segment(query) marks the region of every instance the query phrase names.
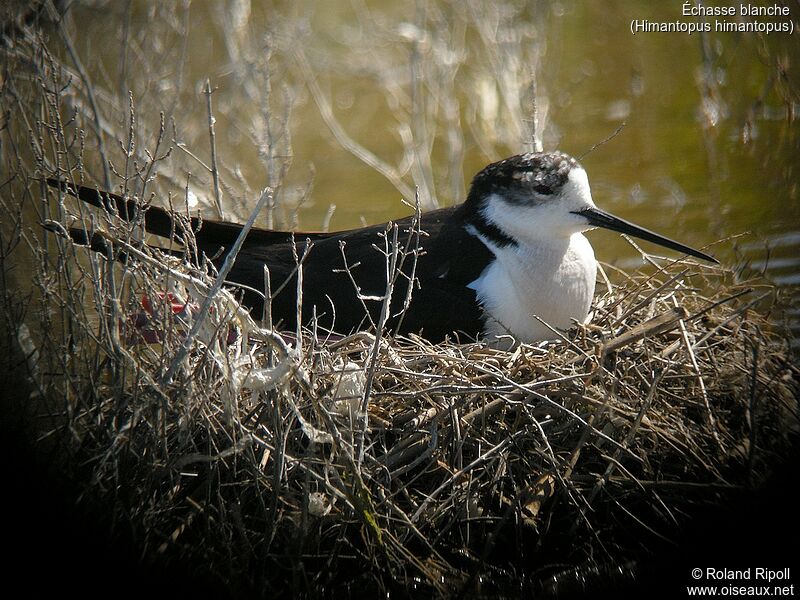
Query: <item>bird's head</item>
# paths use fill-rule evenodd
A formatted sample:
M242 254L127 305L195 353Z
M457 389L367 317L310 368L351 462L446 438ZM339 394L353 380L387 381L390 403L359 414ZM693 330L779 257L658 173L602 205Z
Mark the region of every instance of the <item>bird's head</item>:
M537 245L550 241L567 240L574 234L596 227L600 227L626 234L715 263L716 259L704 253L626 221L598 208L593 201L586 172L577 160L566 154L558 152L541 152L516 155L487 166L474 177L466 203L475 228L492 243L501 246L517 243Z

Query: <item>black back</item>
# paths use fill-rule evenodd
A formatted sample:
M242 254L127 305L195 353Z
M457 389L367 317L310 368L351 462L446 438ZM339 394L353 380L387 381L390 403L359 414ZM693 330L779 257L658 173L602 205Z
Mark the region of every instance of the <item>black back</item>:
M370 321L378 323L382 302L373 298L385 295L387 278L387 259L384 253L386 235L391 242L392 234L386 223L364 228L331 233L294 233L253 228L249 233L227 278L230 282L242 284L260 291L264 291L264 265L268 266L273 294L271 307L273 323L281 329L294 330L297 319L297 256L303 256L307 240L312 244L302 265L303 284L302 323L309 326L316 314L317 326L343 334L369 327ZM434 342L452 334L475 338L482 332L483 316L474 291L466 286L479 276L493 256L484 244L464 228L472 222L472 207L469 202L458 207L441 209L423 214L420 220L419 253L406 255L395 283L387 329L399 333L417 333ZM181 235L180 227L168 211L156 207L140 208L133 200L82 186L76 187L57 180L47 180L52 185L58 187L88 203L117 212L125 218L143 217L146 231L163 236ZM218 269L242 228L235 223L191 219L199 251L213 258ZM417 247L417 237L412 216L393 222L398 229L398 248L412 250ZM256 320L262 317L263 298L258 294L245 289L242 302L252 309ZM414 281L410 305L403 311L413 271ZM85 243L86 234L75 231L76 239Z

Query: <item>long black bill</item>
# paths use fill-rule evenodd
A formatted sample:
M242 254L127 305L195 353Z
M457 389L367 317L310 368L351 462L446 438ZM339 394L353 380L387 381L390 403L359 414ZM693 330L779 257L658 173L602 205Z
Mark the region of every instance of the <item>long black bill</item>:
M603 228L633 236L710 262L718 264L717 260L711 256L636 225L599 209L595 207L573 212L586 218L590 225Z

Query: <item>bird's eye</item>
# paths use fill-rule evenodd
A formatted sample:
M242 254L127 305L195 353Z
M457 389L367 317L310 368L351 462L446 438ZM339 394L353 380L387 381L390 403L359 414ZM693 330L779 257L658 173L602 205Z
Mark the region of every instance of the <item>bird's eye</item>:
M515 171L512 176L515 179L521 182L525 182L526 183L531 181L533 177L533 172L529 170L524 171Z
M552 186L548 184L545 174L540 171L528 170L517 170L512 174L512 178L522 183L530 185L535 192L544 195L550 195L554 193L554 190Z

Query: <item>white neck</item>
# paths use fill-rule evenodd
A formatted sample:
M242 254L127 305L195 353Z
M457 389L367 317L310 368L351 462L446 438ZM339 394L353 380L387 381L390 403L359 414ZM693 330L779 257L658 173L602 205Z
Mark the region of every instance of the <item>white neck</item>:
M498 247L470 227L470 233L480 238L494 254L496 258L469 287L475 290L479 301L488 314L483 334L490 338L511 334L520 342L532 342L559 337L550 329L567 330L577 322L586 323L594 292L596 273L596 263L593 250L587 239L579 232L567 237L539 240L535 243L520 242L516 245Z

